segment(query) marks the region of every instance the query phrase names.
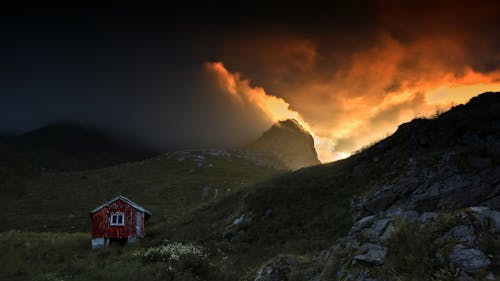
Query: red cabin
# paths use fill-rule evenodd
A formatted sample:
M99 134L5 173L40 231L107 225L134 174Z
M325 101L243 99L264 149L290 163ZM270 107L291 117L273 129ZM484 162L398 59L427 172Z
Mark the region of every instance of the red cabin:
M143 238L145 233L144 228L144 223L148 220L152 213L137 204L124 196L120 195L119 196L96 208L90 212L92 227L92 247L93 249L107 246L110 242L132 243Z

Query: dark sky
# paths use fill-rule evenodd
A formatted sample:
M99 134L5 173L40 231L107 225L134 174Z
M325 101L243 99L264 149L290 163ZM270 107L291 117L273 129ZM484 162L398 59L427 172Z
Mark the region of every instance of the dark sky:
M272 4L249 1L230 4L201 4L181 7L137 7L118 2L104 6L95 4L43 7L16 7L3 10L1 15L0 76L0 132L4 134L19 134L53 122L68 121L81 123L137 137L161 147L178 146L190 147L221 146L240 144L255 138L278 117L287 115L269 113L265 100L270 96L280 98L307 123L317 136L331 141L332 150L349 152L371 139L355 135L357 125L385 134L409 116L432 111L429 99L440 98L449 102L464 100L463 94L447 92L438 97L430 94L443 85L497 85L499 81L500 47L500 10L497 1L424 1L407 1L345 1L326 5L313 2ZM222 75L234 79L241 87L233 94L243 96L244 102L237 104L217 81ZM228 73L222 74L206 63L221 62ZM251 94L262 87L263 96Z

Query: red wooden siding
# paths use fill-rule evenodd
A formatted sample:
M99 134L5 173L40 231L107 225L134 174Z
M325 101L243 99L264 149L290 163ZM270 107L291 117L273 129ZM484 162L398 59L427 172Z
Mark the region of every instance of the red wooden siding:
M119 199L109 205L102 208L91 215L92 225L92 237L95 238L101 237L106 238L112 238L125 239L131 237L135 237L142 238L144 235L144 213L123 201ZM124 226L114 226L110 225L110 216L116 212L122 212L124 215ZM143 218L140 227L140 236L136 236L136 220L137 212L142 213Z

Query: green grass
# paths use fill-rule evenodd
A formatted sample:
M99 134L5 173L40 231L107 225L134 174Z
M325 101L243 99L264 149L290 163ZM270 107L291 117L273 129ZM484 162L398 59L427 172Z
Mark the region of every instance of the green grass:
M161 261L146 262L137 255L148 247L147 244L123 247L111 247L97 251L90 250L88 242L90 238L87 233L67 233L27 232L12 231L0 233L0 263L1 267L0 274L0 280L13 280L53 281L74 280L80 281L89 280L138 280L149 280L153 281L178 280L192 281L199 280L235 280L233 275L228 272L222 272L208 260L195 257L191 255L182 255L175 264L175 268L171 268L169 263Z
M26 174L11 177L0 185L0 191L3 195L0 199L0 204L5 208L0 218L0 231L15 229L34 231L87 231L90 227L89 211L119 194L125 195L151 211L153 215L148 224L148 230L162 232L154 226L172 224L199 206L219 199L255 183L276 175L281 172L274 169L258 166L247 160L238 157L208 156L201 167L189 157L182 161L178 161L178 154L161 156L141 162L123 164L108 168L78 172ZM205 197L202 191L205 186L209 186L209 191Z

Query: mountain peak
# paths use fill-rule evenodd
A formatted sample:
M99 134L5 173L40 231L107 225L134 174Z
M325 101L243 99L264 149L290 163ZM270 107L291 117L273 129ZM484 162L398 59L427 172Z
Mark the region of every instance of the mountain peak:
M320 164L314 145L314 141L312 136L304 127L300 125L298 121L294 119L287 119L276 122L271 128L264 132L262 136L249 146L250 149L264 154L276 161L293 170L308 166Z

